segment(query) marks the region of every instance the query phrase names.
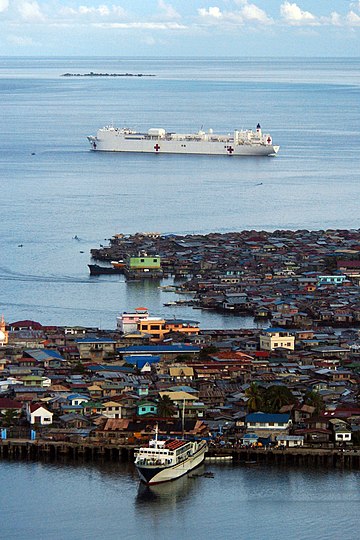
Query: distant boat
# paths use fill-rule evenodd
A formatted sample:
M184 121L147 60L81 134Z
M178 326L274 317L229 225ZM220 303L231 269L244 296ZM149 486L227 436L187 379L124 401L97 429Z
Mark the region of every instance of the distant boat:
M123 273L121 269L118 269L111 266L101 266L97 264L88 264L90 275L94 275L113 274L119 274Z

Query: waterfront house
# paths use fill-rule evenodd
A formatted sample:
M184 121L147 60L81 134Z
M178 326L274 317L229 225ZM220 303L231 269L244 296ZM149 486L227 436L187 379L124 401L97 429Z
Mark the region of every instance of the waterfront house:
M326 445L329 443L331 435L331 430L324 428L318 428L310 428L298 429L294 430L293 434L295 435L304 436L304 442L312 446L319 446Z
M158 277L158 278L162 277L163 272L161 266L161 258L157 255L149 256L145 253L138 256L129 256L126 261L124 272L125 276L129 279L137 279Z
M304 444L304 436L302 435L277 435L276 439L278 446L289 448L302 447Z
M53 420L53 413L48 410L47 408L40 404L29 404L26 408L26 412L27 418L31 425L38 424L44 426L51 425Z
M276 436L288 434L292 423L290 418L290 414L274 414L259 412L246 415L246 432L252 432L262 437L271 437L274 441Z
M68 413L68 414L61 415L59 418L60 424L67 428L71 428L82 429L87 428L91 425L91 421L81 414L72 413Z

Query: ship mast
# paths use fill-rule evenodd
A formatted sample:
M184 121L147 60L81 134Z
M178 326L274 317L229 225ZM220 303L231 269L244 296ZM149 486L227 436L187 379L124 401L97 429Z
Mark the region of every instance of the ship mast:
M155 426L155 449L157 449L158 445L158 422Z
M184 439L184 434L185 428L184 423L185 425L185 397L183 401L182 414L182 436Z

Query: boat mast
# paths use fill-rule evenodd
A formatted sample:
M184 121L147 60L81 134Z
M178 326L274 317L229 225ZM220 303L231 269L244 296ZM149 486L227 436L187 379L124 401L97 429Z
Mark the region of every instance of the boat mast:
M182 436L184 439L184 433L185 429L184 425L185 421L185 397L183 401L182 414Z
M155 449L157 449L158 445L158 424L156 424L155 427Z

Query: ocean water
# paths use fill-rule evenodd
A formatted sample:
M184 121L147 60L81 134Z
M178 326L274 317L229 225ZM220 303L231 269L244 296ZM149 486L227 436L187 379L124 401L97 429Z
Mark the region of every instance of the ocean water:
M214 472L214 478L182 478L174 482L147 488L140 486L133 465L117 463L100 465L96 464L51 464L27 462L0 462L2 488L0 492L1 516L1 537L10 540L23 540L30 537L39 540L91 540L99 538L109 540L121 538L128 540L164 540L169 538L205 540L236 539L259 539L276 540L280 538L327 540L338 538L352 540L358 536L358 511L360 497L358 472L267 468L206 464L205 469Z
M199 320L203 328L254 326L253 320L183 308L165 308L162 304L174 298L158 289L158 283L125 283L121 276L88 277L89 249L106 243L106 239L119 232L158 231L165 233L186 233L251 229L299 229L358 228L360 111L360 59L306 59L62 58L4 58L0 60L0 119L2 136L0 146L0 310L8 321L31 318L46 324L77 324L114 328L116 314L144 304L156 315L188 317ZM128 125L143 131L151 127L193 131L201 128L224 132L261 125L281 147L279 155L273 158L231 158L219 156L174 156L91 153L85 136L112 122L119 126ZM61 78L64 72L85 73L90 71L152 74L156 77L110 78Z

